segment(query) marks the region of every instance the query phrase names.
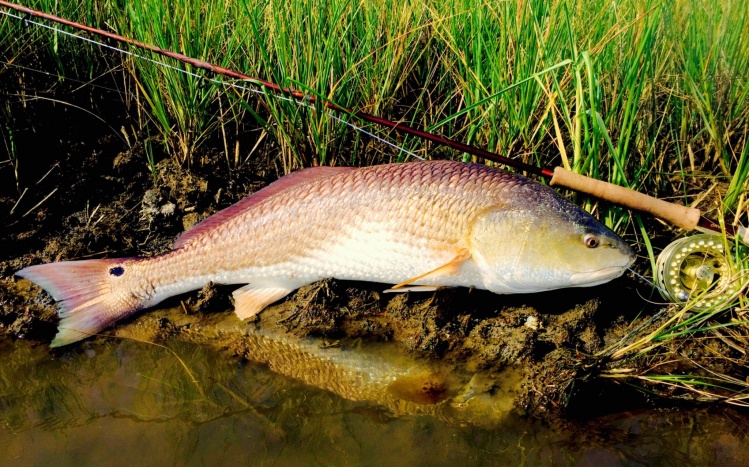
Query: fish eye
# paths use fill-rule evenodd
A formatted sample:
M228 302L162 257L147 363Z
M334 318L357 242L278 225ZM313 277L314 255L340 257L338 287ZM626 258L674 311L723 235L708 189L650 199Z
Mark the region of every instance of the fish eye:
M590 234L588 234L584 236L584 242L587 248L596 248L600 245L600 241L599 238L594 235Z

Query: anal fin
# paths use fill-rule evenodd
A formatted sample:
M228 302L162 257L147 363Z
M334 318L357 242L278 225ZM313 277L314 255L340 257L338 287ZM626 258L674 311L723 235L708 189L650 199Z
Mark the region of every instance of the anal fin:
M464 248L459 250L456 256L449 262L423 274L407 280L400 283L387 290L389 292L396 292L408 285L425 278L429 276L430 277L453 274L457 272L465 261L471 257L470 249ZM417 291L413 287L409 290ZM422 289L419 291L427 291Z
M270 287L253 284L249 284L234 291L232 295L235 301L235 313L242 321L255 315L271 304L288 295L293 289L278 287Z

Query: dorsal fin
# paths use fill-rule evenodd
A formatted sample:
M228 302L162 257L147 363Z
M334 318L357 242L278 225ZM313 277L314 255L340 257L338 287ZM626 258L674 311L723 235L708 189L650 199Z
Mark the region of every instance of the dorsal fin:
M308 183L312 181L347 172L356 169L351 167L334 167L320 166L299 170L285 176L238 202L204 220L182 234L174 243L173 249L180 248L195 238L213 229L227 220L249 209L267 199L291 187Z

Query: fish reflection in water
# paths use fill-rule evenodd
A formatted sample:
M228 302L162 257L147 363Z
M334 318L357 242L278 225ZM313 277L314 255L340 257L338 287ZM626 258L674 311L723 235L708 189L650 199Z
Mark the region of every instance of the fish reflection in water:
M429 414L450 421L480 425L497 424L511 409L515 386L522 382L516 370L506 370L498 378L479 373L465 374L444 364L420 361L398 351L393 345L377 344L346 346L339 345L327 346L321 341L251 330L244 341L241 353L250 360L265 364L274 372L297 379L307 384L330 391L350 401L369 401L385 408L395 416L410 414Z
M279 332L259 331L237 326L224 326L225 322L218 324L215 332L182 333L179 341L170 338L168 345L178 349L179 360L162 348L131 340L126 335L137 338L138 322L122 328L121 338L53 357L42 347L5 342L5 361L0 367L0 380L3 392L0 396L0 418L22 432L34 425L49 428L76 425L99 414L125 416L142 421L165 420L188 413L191 421L201 423L232 410L279 404L279 398L298 383L290 385L289 378L326 391L388 416L429 415L459 425L496 426L511 410L514 393L510 388L521 381L516 374L509 372L497 380L482 374L467 374L443 364L419 361L398 350L393 344L352 342L329 345L322 339L299 338ZM230 348L232 354L239 354L281 376L269 379L266 371L243 371L239 360L210 349ZM27 419L29 407L35 415ZM113 403L127 409L109 407ZM207 341L206 334L214 337Z

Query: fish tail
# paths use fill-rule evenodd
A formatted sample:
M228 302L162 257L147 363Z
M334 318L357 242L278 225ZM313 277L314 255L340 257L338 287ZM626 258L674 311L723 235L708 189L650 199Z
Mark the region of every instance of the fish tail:
M50 347L58 347L70 344L91 336L141 308L140 303L132 303L132 294L123 294L112 278L121 275L124 270L122 266L127 260L121 259L103 259L59 262L31 266L18 271L16 275L29 280L42 287L59 303L58 314L60 318L57 333ZM122 300L129 295L131 300Z

